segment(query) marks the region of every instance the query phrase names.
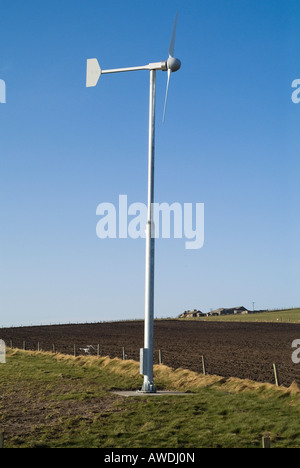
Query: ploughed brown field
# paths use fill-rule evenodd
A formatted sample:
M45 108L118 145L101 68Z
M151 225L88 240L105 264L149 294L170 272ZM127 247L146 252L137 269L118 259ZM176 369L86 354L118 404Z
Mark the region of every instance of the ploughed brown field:
M285 386L289 386L294 380L300 387L300 364L294 364L291 358L293 350L292 343L295 339L300 339L300 324L268 323L239 323L163 320L156 320L154 327L154 362L158 362L159 348L162 352L163 363L174 368L181 367L202 373L201 355L205 355L208 373L228 377L246 378L257 381L274 383L273 363L277 363L278 367L280 383ZM57 352L69 354L74 354L74 343L78 354L85 354L84 348L92 344L91 354L97 354L97 345L100 344L100 354L112 357L122 357L122 350L124 346L128 359L139 360L139 350L143 345L143 321L126 321L99 323L40 326L5 328L0 329L0 339L4 340L8 346L22 348L25 340L27 349L36 350L39 342L41 350L52 351L54 345Z

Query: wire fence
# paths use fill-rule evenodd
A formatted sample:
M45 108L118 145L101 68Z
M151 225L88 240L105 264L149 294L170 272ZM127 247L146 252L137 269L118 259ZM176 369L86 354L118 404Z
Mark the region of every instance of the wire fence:
M275 362L269 363L267 375L264 378L260 377L261 363L252 363L251 372L249 369L249 363L235 360L227 361L227 368L229 363L230 372L219 372L219 363L217 367L216 361L212 361L203 354L198 354L198 365L191 366L188 354L175 357L173 352L167 349L158 348L154 350L154 364L164 364L172 368L184 368L206 375L219 375L225 377L235 377L243 379L248 378L251 380L262 382L268 382L280 386L283 381L288 386L293 382L298 381L300 384L300 376L298 371L290 376L290 381L288 384L285 379L281 379L280 374L284 367ZM139 362L140 356L139 349L128 348L124 346L120 347L113 346L108 343L103 344L99 343L85 344L81 343L67 344L59 344L27 341L25 340L17 341L9 340L6 345L12 349L19 349L31 351L60 353L77 357L80 356L107 356L111 358L118 358L124 360L133 360ZM241 372L244 366L245 371ZM215 366L218 369L217 373Z

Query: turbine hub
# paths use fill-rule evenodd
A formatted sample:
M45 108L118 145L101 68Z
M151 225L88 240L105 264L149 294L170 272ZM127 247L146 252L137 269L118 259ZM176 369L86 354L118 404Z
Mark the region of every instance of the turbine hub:
M180 69L181 65L181 61L178 59L170 56L167 61L167 68L173 72L178 71Z

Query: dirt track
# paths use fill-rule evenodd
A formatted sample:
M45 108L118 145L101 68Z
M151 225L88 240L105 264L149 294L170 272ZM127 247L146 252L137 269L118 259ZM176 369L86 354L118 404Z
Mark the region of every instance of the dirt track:
M180 367L202 372L201 355L205 355L208 373L229 377L232 376L251 379L257 381L274 383L273 366L274 361L278 364L281 385L289 386L295 380L300 386L300 364L294 364L291 359L292 351L292 342L296 339L300 339L300 325L296 324L256 323L238 323L160 320L155 322L154 341L156 363L158 359L158 349L162 350L164 364L175 368ZM75 343L79 353L85 353L79 349L88 345L101 346L101 354L116 357L122 357L122 347L125 347L128 358L139 360L139 348L143 347L143 322L139 321L125 322L27 327L0 329L0 336L9 346L11 340L14 347L21 347L26 340L26 348L36 350L38 341L42 350L52 350L54 343L56 351L69 354L73 353Z

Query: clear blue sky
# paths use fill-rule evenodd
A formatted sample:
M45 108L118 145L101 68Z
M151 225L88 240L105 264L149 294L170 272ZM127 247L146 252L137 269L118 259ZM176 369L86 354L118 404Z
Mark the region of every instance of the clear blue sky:
M0 78L7 83L7 103L0 106L0 325L11 325L144 318L144 240L101 240L96 237L96 206L102 202L117 203L119 194L127 194L129 202L146 202L149 73L143 72L102 76L97 88L85 89L86 58L97 57L103 69L140 65L166 59L175 13L179 14L175 52L182 62L182 69L172 76L165 125L161 123L167 74L159 72L157 78L156 175L156 202L205 203L205 246L199 251L185 251L184 240L161 240L157 241L155 317L175 316L188 308L198 308L206 312L212 308L240 305L261 308L300 306L299 270L300 194L299 188L300 106L291 102L292 81L300 77L300 4L298 0L155 0L151 1L51 0L0 0Z

